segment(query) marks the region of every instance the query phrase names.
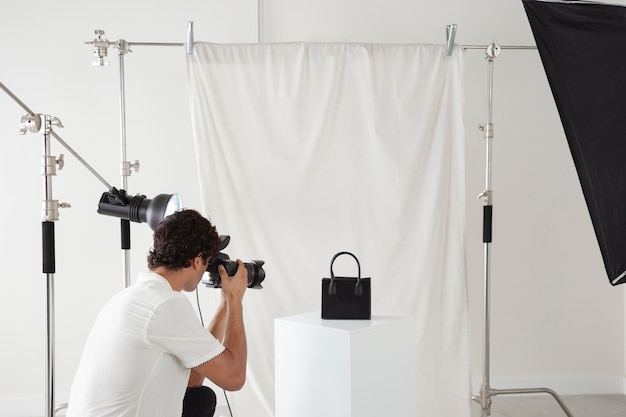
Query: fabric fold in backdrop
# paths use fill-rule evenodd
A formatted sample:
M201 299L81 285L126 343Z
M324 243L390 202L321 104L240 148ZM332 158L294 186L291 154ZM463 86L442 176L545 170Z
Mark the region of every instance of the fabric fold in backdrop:
M528 17L569 145L598 242L610 283L614 285L626 283L626 179L626 84L625 80L626 64L626 8L622 6L585 2L570 2L523 0L523 4Z
M372 314L414 315L418 326L406 338L416 346L418 388L413 399L421 415L466 417L470 416L470 379L464 234L465 230L465 158L463 112L463 51L457 46L448 58L445 45L298 44L221 45L197 42L187 60L192 118L204 213L214 221L220 233L232 236L226 252L233 258L266 260L264 290L248 290L244 299L249 358L248 380L243 390L232 394L231 404L237 417L268 417L274 415L273 319L320 309L321 278L328 276L330 259L338 251L349 251L358 256L364 276L372 277ZM379 398L371 398L372 415L393 414L393 405ZM336 274L353 275L354 264L335 262Z

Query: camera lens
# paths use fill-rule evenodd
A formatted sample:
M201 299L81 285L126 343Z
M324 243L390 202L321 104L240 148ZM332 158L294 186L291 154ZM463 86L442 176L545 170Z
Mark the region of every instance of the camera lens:
M230 240L230 236L226 235L220 235L221 243L218 250L220 251L211 258L207 266L208 278L203 278L201 282L208 287L221 288L221 278L218 271L218 266L221 265L226 269L228 276L234 276L238 268L237 262L231 261L229 256L221 251L227 246ZM261 284L265 278L265 272L262 267L265 262L261 260L254 260L243 263L247 271L247 288L262 289Z
M265 272L262 267L265 262L261 260L253 260L248 263L243 263L247 270L248 288L253 288L260 289L262 288L261 284L265 278Z
M223 265L229 277L230 276L235 276L238 266L237 262L230 260L226 254L218 253L210 261L207 270L209 276L207 280L203 279L202 282L208 287L221 288L221 278L218 271L218 266ZM265 278L265 272L262 267L265 262L261 260L253 260L248 262L244 262L244 266L247 271L247 288L261 289L262 288L261 284Z

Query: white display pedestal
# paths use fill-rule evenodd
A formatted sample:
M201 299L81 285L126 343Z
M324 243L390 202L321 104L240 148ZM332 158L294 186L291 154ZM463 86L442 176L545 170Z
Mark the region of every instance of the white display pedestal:
M413 417L417 415L416 406L417 383L415 327L415 320L410 317L372 314L372 320L321 320L319 311L275 319L275 353L276 417L377 417L390 416Z

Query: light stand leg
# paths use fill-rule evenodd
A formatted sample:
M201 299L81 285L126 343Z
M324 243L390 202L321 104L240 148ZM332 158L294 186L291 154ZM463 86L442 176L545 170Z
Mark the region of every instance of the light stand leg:
M489 87L488 122L479 128L485 133L486 145L486 189L478 196L483 202L483 232L484 254L484 292L483 365L483 378L481 387L478 395L471 398L481 405L481 417L491 416L492 396L507 394L521 394L544 393L552 395L568 417L573 417L573 415L555 391L547 388L531 388L498 390L490 387L490 323L491 259L492 228L493 208L492 175L491 169L492 165L492 153L493 123L492 119L493 107L493 61L499 55L500 47L494 42L487 47L487 56L489 67Z

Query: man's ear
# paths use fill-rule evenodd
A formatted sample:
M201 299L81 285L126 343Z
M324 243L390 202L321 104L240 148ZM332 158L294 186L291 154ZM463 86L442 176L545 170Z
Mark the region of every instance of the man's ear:
M199 255L194 258L193 261L194 268L205 269L206 269L207 265L207 264L200 253Z

